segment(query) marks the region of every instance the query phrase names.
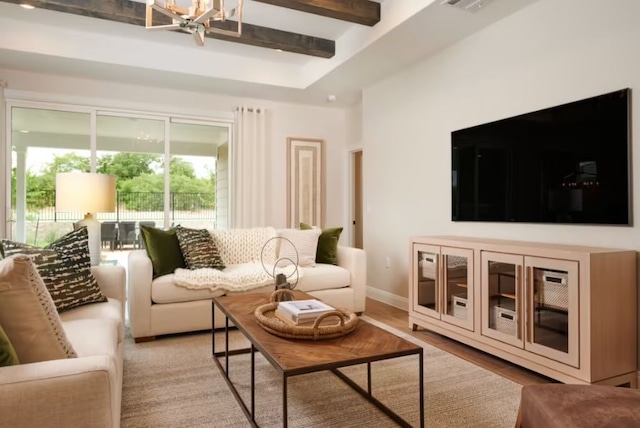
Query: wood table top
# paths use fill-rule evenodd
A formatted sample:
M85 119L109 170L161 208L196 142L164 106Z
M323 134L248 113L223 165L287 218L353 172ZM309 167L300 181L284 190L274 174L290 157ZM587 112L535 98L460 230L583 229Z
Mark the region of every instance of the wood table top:
M213 298L215 304L270 362L277 369L286 374L292 375L317 371L420 353L421 347L389 332L360 319L354 331L339 338L318 340L298 339L286 339L267 332L259 324L254 314L256 308L269 302L270 293L245 293L236 295L227 295ZM296 300L313 298L315 297L295 290Z

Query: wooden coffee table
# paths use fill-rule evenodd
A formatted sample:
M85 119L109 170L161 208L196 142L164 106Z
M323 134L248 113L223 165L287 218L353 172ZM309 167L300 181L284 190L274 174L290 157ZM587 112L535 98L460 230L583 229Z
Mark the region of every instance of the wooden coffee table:
M215 317L215 307L219 308L226 316L225 327L225 351L216 351L214 331L212 333L212 347L213 359L223 375L229 387L251 425L258 426L255 420L255 352L259 351L279 373L282 378L283 426L287 427L287 381L289 377L320 371L328 370L336 375L401 426L411 425L372 395L371 386L371 362L411 355L418 355L420 427L424 427L423 348L360 319L356 330L342 337L316 341L300 339L285 339L267 332L260 327L254 315L255 308L269 302L269 294L244 294L216 297L212 299L212 318ZM229 356L249 352L251 356L251 380L250 409L243 401L229 376ZM349 366L367 363L367 390L363 389L338 369ZM233 323L251 343L250 348L230 351L228 334ZM314 297L296 291L296 300ZM223 368L222 357L225 361ZM212 319L212 326L216 320Z

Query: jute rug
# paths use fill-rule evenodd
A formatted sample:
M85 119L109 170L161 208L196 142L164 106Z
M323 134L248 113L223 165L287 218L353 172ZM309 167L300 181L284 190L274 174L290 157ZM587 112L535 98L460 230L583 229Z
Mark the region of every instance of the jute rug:
M211 333L195 333L161 338L152 342L136 344L128 337L125 346L122 427L243 427L250 426L211 358ZM521 386L372 319L362 317L375 324L424 347L425 426L430 427L513 427L520 398ZM321 372L290 378L288 383L289 403L289 427L392 427L396 424L330 372ZM414 426L419 426L417 355L372 363L372 390L376 397ZM282 427L282 399L281 380L277 373L261 355L256 353L256 421L263 427ZM230 375L247 404L250 396L250 356L246 354L230 357ZM342 369L366 390L366 364ZM237 330L232 336L232 347L244 347L248 343Z

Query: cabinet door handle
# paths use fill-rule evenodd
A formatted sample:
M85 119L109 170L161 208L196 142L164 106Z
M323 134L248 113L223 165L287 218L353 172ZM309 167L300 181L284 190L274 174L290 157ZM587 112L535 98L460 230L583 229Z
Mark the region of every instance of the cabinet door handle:
M443 300L446 293L445 288L445 277L446 261L446 257L444 254L440 254L440 264L439 262L440 269L439 282L437 289L439 294L437 299L439 307L437 311L441 314L445 314L446 308L445 304Z
M533 287L533 283L532 270L531 266L527 266L526 269L525 290L524 301L526 312L525 317L526 333L525 342L533 342L533 329L534 327L533 322L534 308Z
M517 329L518 339L522 339L524 333L524 329L523 324L524 318L522 314L523 305L521 300L523 293L522 266L516 263L516 298L515 302L517 318Z

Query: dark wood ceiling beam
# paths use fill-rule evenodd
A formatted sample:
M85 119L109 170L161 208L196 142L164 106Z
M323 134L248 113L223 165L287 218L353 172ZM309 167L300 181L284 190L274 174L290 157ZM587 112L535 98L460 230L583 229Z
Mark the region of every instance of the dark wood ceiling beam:
M237 37L214 33L206 33L207 38L215 39L254 46L281 50L301 54L324 58L332 58L335 54L335 42L331 40L283 31L251 24L242 23L242 36ZM145 26L146 12L146 4L127 0L0 0L2 2L16 4L28 3L38 8L102 19L135 25ZM153 20L154 25L170 24L172 20L164 15L154 11ZM212 22L212 26L224 29L233 29L238 25L233 20L224 22Z
M380 7L380 3L368 0L268 0L253 0L258 2L293 9L304 12L369 26L373 26L379 22L381 17Z
M20 4L27 3L37 8L84 16L137 25L145 25L146 4L127 0L0 0L7 3Z
M331 40L314 37L243 23L242 26L242 34L240 37L208 32L205 37L232 42L238 42L254 46L275 49L302 54L325 58L330 58L334 56L335 52L335 41ZM236 31L237 27L237 23L229 20L224 22L210 22L211 27L227 30Z

